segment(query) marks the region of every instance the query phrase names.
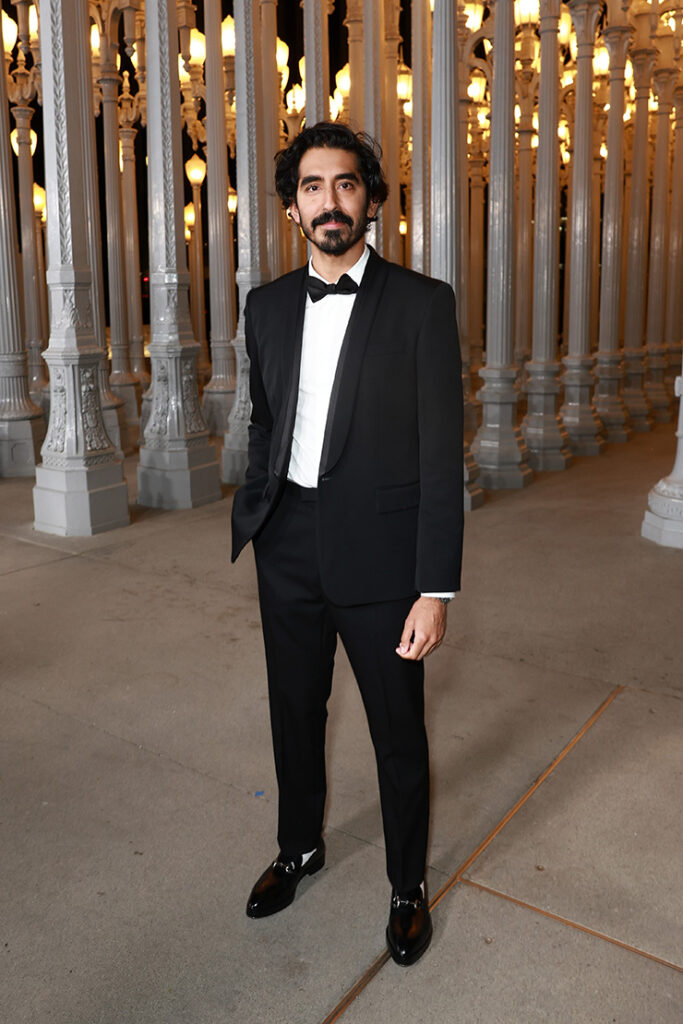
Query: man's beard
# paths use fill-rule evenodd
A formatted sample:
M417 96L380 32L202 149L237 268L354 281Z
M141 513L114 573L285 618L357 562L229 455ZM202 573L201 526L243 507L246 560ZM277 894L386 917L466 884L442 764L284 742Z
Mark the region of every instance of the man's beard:
M310 228L306 228L302 222L300 226L305 237L322 252L334 255L342 255L354 246L364 235L368 224L367 214L363 215L355 224L351 217L338 210L334 210L324 213L312 220ZM352 230L346 236L341 229L331 229L324 232L322 241L314 241L313 234L316 228L335 221L348 225Z

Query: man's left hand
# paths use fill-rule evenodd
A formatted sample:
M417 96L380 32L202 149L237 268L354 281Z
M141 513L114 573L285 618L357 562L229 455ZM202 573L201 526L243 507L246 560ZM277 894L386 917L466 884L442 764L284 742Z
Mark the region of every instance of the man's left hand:
M429 654L441 644L446 630L447 608L438 598L424 597L419 597L413 605L406 619L400 643L395 652L406 660L421 660Z

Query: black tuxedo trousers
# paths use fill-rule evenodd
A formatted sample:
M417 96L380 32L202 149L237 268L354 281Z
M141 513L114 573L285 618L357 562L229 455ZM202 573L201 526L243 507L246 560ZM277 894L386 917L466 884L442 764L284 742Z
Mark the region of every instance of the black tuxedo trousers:
M326 793L325 731L337 636L342 640L360 690L375 751L385 839L387 873L392 885L403 892L415 887L424 879L429 816L429 773L427 740L424 724L423 663L403 660L395 653L406 617L416 595L397 600L344 607L329 602L322 590L318 560L316 494L288 484L271 518L254 542L267 665L272 736L279 793L278 842L284 854L295 855L314 849L321 837Z

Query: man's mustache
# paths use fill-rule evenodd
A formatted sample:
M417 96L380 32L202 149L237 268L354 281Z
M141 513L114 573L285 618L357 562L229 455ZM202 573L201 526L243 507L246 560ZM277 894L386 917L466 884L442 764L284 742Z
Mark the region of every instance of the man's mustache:
M312 227L315 228L330 222L338 222L343 223L353 228L353 219L339 210L332 210L324 213L313 219L312 223Z

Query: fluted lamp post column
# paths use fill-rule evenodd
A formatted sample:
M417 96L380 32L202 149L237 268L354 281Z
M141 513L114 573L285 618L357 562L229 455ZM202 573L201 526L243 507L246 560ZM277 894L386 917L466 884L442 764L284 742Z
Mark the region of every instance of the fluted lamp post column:
M107 220L107 255L111 364L110 382L112 390L123 401L127 428L127 452L138 446L140 441L141 385L131 370L129 352L128 318L125 274L123 220L118 125L118 92L121 79L116 67L119 19L118 11L110 10L110 21L100 40L101 56L99 83L102 95L102 122L104 145L105 192Z
M38 32L36 10L32 5L29 18L30 50L34 62L31 68L27 68L26 56L21 45L17 48L16 65L9 78L9 99L16 128L12 135L12 144L18 160L19 206L21 237L21 261L25 341L27 350L30 394L33 401L47 412L46 387L48 383L42 355L47 339L41 328L41 324L36 266L37 258L35 241L33 199L33 156L38 137L31 127L34 110L30 103L39 95L40 83ZM16 35L9 25L15 23L5 14L2 22Z
M410 231L411 242L410 253L412 269L425 274L429 274L430 260L429 247L430 225L429 215L430 209L430 103L431 18L429 0L411 0L411 44L413 69L412 82L412 129Z
M517 37L516 55L519 68L517 75L517 92L520 115L518 130L518 197L516 231L515 310L515 363L518 369L520 385L524 388L524 367L531 354L532 326L533 232L533 167L534 109L539 82L537 69L539 45L535 30L540 16L539 0L516 0L514 6Z
M431 142L431 202L430 221L431 235L429 244L431 275L450 284L457 296L460 284L459 267L460 254L459 241L460 191L458 187L458 165L459 125L457 61L457 0L437 0L433 17L432 109L431 114L432 137ZM477 481L478 469L466 442L463 453L464 475L464 501L466 509L475 509L483 503L484 494ZM453 344L459 344L459 337L453 337ZM456 307L459 328L459 311Z
M278 65L277 0L260 0L261 60L263 80L263 114L262 121L263 143L262 156L264 163L263 177L266 194L264 212L270 277L275 278L284 273L284 241L282 237L283 213L275 188L273 171L274 157L280 148L280 127L281 75ZM321 67L327 96L329 75L329 58L327 54L327 33L326 0L324 10L320 5L320 0L316 0L317 6L314 12L314 36L319 35L320 50L309 53L311 42L307 33L311 27L304 10L304 32L308 66L316 68L312 79L317 80L317 69ZM310 76L307 69L310 96ZM320 21L316 16L319 12Z
M383 146L385 126L385 116L383 100L384 85L383 80L384 63L383 59L385 30L384 3L380 0L363 0L363 43L364 65L363 85L364 95L363 120L362 127ZM368 238L381 255L385 255L386 233L384 214L380 213L377 221L371 227ZM352 82L352 95L355 83Z
M632 429L637 432L649 431L652 425L651 408L644 387L646 369L645 328L645 303L647 280L648 170L649 140L648 136L650 83L655 54L650 37L651 7L645 3L639 3L632 16L635 24L635 33L631 49L636 99L631 167L632 169L629 208L623 354L624 364L624 378L623 397L631 419Z
M603 32L603 40L609 54L609 104L603 214L599 320L599 340L595 372L597 380L594 395L596 411L602 423L608 441L626 442L631 434L628 414L621 395L622 373L619 343L622 246L623 242L624 156L625 65L631 30L624 14L622 0L610 0L608 8L608 23Z
M304 45L306 68L306 109L307 123L312 126L320 121L329 120L329 53L328 30L329 0L303 0L304 36Z
M539 142L537 156L533 281L532 358L526 365L527 412L520 428L529 449L529 463L535 470L563 470L574 461L568 446L568 436L557 414L559 361L557 331L558 319L559 265L559 155L558 136L559 95L557 71L560 0L540 0L540 21Z
M533 474L528 462L528 450L517 425L517 392L515 388L516 370L513 362L514 318L513 302L514 288L514 210L515 206L514 165L514 30L513 7L509 0L495 0L492 4L495 19L493 51L488 236L487 311L487 366L479 372L485 383L476 396L482 401L482 423L472 444L472 452L480 468L479 482L485 487L494 489L523 487L531 482Z
M84 141L83 158L83 193L80 201L87 212L86 223L87 257L91 275L90 287L95 341L99 351L98 378L100 401L105 432L115 448L117 458L124 460L124 450L130 450L126 418L123 401L110 389L109 360L106 333L102 239L100 216L100 192L98 182L94 110L95 89L99 100L99 87L95 84L98 73L100 37L96 24L91 24L90 29L90 58L84 61L82 72L85 76L82 94L81 117L81 129Z
M351 86L349 100L348 118L353 128L358 131L363 125L363 112L364 96L363 87L364 75L363 52L363 0L346 0L346 15L344 23L348 32L349 65ZM429 0L421 1L429 4Z
M249 361L246 353L244 309L247 295L250 289L265 282L268 277L264 238L261 228L263 213L263 162L261 158L262 136L260 132L262 100L259 35L259 12L256 0L235 0L234 7L236 40L235 59L235 77L237 132L240 143L237 148L238 236L238 269L236 273L240 311L236 335L232 343L236 358L237 372L235 399L229 418L229 426L225 437L222 460L222 479L227 483L243 483L247 465L248 430L251 408L249 393ZM252 102L244 102L249 96Z
M173 0L159 0L145 5L148 77L147 86L148 190L150 233L150 266L152 409L145 429L138 470L139 504L167 508L190 508L221 498L217 460L200 410L197 377L197 358L199 347L193 337L189 314L188 289L189 284L183 237L180 110L176 99L178 92L176 5Z
M92 110L86 91L91 89L86 0L41 0L41 17L45 168L48 191L48 283L51 295L51 320L50 341L44 357L50 368L51 399L49 424L33 493L36 530L63 535L88 535L128 524L127 492L121 464L103 427L98 384L98 369L101 353L94 334L90 267L86 226L88 211L85 203L83 111Z
M138 133L135 125L141 115L140 90L133 96L130 91L128 71L123 73L123 91L119 99L119 136L121 152L125 278L126 282L129 349L131 369L143 391L148 387L151 379L145 364L141 285L136 170L135 141Z
M653 78L653 88L657 98L655 158L653 173L646 326L646 336L649 370L645 386L655 422L669 422L671 418L671 401L665 380L668 361L667 346L664 332L666 304L666 272L668 257L670 146L670 121L673 103L673 93L679 74L674 53L674 35L670 28L660 23L655 38L658 56ZM671 287L677 287L674 281Z
M604 452L605 444L601 425L592 403L594 357L591 353L591 263L593 219L592 206L593 103L592 90L594 45L596 27L602 8L602 0L569 0L568 4L574 25L578 44L573 143L573 164L571 212L568 354L563 359L565 370L563 379L565 392L561 414L574 453L582 455L596 455Z
M195 339L200 347L198 357L198 378L201 383L208 380L211 372L206 333L204 254L201 190L206 174L206 163L195 153L185 164L185 171L192 190L195 221L193 230L196 285L197 306L194 319L195 329Z
M230 343L234 330L234 275L232 233L226 199L229 187L226 140L224 78L223 68L221 6L220 0L205 0L206 58L205 68L206 90L208 235L210 282L211 339L211 378L205 386L202 398L202 411L211 435L222 435L226 431L235 391L235 382L232 370Z
M683 353L683 289L681 285L683 278L683 73L679 79L681 83L674 91L675 116L674 152L672 174L672 183L667 280L666 318L665 335L668 346L668 354L670 369L680 365Z
M46 201L46 190L34 182L33 193L35 242L36 248L36 265L39 308L41 327L41 336L47 338L49 334L49 317L47 295L47 288L45 276L46 271L44 249L44 233L43 226L45 221ZM46 415L49 415L49 383L46 378L47 393L45 401ZM42 394L45 396L45 389Z
M40 407L32 401L29 391L26 354L22 327L20 294L16 260L17 246L14 194L10 147L5 68L0 65L0 413L0 476L32 476L39 458L39 450L45 434L44 418Z

